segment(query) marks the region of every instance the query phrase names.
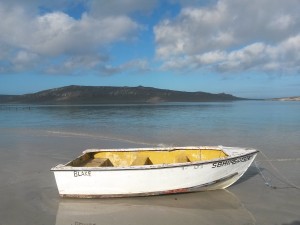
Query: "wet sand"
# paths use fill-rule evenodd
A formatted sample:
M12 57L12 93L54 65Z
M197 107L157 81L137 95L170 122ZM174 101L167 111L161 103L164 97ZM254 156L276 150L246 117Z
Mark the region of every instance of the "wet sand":
M266 149L264 153L273 160L271 165L261 154L256 161L266 179L265 181L253 163L245 175L234 185L225 190L176 195L119 199L96 199L92 200L70 199L60 199L56 187L55 180L50 168L60 163L64 163L78 155L83 149L92 148L142 147L143 143L135 143L128 140L111 139L102 137L65 134L46 131L19 129L10 129L0 129L0 156L1 160L0 169L1 173L0 180L0 225L53 224L81 225L94 224L215 224L262 224L295 225L300 224L300 190L292 187L290 182L299 187L300 183L300 155L297 159L297 153L287 153L279 160L278 153L273 154L270 150ZM266 180L273 188L266 186Z

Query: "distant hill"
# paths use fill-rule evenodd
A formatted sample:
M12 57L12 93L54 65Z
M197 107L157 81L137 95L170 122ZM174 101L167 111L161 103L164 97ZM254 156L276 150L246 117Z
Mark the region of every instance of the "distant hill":
M42 104L105 104L148 103L171 102L200 102L223 101L228 101L241 100L243 99L224 93L214 94L203 92L187 92L170 90L160 89L149 87L137 86L139 87L119 87L97 86L80 86L73 85L69 86L41 91L36 93L20 95L0 95L0 103L19 103Z
M17 95L0 95L0 103L13 102L20 96Z

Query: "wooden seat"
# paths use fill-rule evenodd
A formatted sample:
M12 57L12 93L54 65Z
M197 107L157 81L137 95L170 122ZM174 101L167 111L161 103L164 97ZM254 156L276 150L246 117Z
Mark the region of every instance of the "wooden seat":
M138 157L132 162L131 166L146 165L153 165L152 161L148 158L150 157Z
M176 160L176 163L182 163L191 162L189 158L185 155L179 155Z
M86 167L113 167L113 165L111 161L107 158L95 158L90 160L83 166Z

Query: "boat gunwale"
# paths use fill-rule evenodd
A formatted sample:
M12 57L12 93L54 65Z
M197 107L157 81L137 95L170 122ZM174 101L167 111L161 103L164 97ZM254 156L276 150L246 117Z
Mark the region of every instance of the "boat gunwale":
M215 148L215 146L211 146L210 148L196 147L183 147L161 148L149 148L150 151L174 150L178 150L184 148L186 149L191 148L196 150L200 149L201 150L222 150L226 154L226 149L244 150L243 154L235 155L229 155L225 158L219 158L211 160L203 161L190 162L178 163L166 164L144 165L133 166L115 167L79 167L65 166L68 164L86 154L96 152L113 151L109 149L90 149L83 151L83 154L65 164L60 164L52 168L51 167L51 171L107 171L111 171L134 170L147 170L160 169L171 168L191 166L197 166L214 163L216 162L220 162L233 159L250 155L256 155L259 151L255 149L244 148L234 147L227 147L221 148L220 146ZM139 151L148 150L148 148L134 148L130 149L112 149L115 151Z
M223 150L227 148L233 148L243 150L248 150L245 148L232 147L216 146L185 146L181 147L161 147L143 148L133 148L107 149L87 149L83 151L83 153L87 153L104 152L129 152L150 151L166 151L185 150ZM248 149L251 150L253 149Z

